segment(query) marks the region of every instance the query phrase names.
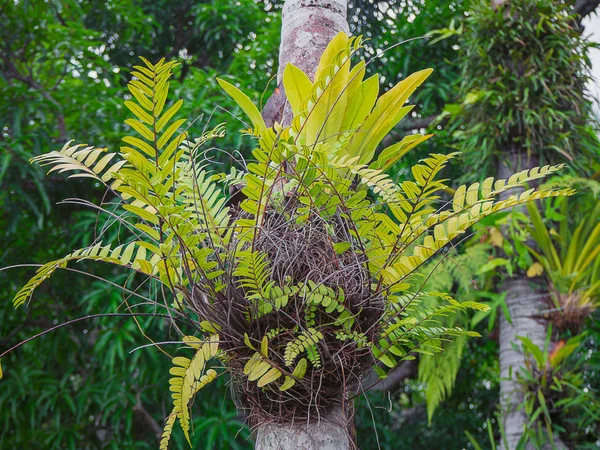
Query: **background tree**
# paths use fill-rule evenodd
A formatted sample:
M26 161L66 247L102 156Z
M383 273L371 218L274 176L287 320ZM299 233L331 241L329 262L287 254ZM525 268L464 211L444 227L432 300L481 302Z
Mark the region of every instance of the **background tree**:
M594 173L598 165L598 141L594 129L590 127L591 105L584 88L589 76L588 50L569 7L556 2L532 1L480 3L466 22L462 45L465 50L462 90L465 99L459 123L465 127L454 134L465 151L465 163L489 175L495 166L496 175L501 176L516 169L561 161L569 163L572 171L584 176ZM547 311L551 306L548 301L548 288L525 274L533 262L530 258L511 257L516 262L515 273L505 279L498 289L507 293L505 299L509 316L501 315L500 338L501 399L508 448L515 448L529 424L529 418L524 408L520 408L523 397L516 375L524 366L523 356L514 346L519 346L517 336L527 336L538 348L544 348L548 327Z

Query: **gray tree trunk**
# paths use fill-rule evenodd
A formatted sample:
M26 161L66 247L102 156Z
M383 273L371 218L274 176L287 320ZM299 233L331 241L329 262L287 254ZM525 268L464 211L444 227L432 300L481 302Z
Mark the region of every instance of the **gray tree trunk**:
M301 69L310 76L314 76L319 60L328 43L341 31L349 32L347 17L347 0L286 0L283 7L280 51L279 56L279 83L286 65L289 61ZM348 450L354 446L351 434L352 419L341 407L332 411L325 417L316 418L309 423L303 422L280 424L267 423L258 424L256 434L256 450ZM276 120L287 124L291 118L289 108L283 110L283 118L278 111L285 103L274 100L272 108L267 105L263 114L268 124Z
M341 31L350 32L347 20L347 0L286 0L283 7L282 18L281 43L279 57L279 78L289 61L301 69L311 77L314 75L320 58L328 43Z
M524 368L524 357L520 349L521 343L516 336L527 336L534 344L543 349L548 329L548 321L542 317L542 312L548 308L547 299L547 291L536 288L532 281L523 274L518 274L506 280L501 286L501 290L506 293L506 305L509 311L511 322L510 324L503 313L500 318L500 400L507 446L506 450L514 450L522 436L529 421L523 408L517 409L523 401L524 396L520 386L516 381L516 374ZM512 150L506 154L498 164L496 177L506 179L516 171L531 168L538 165L538 161L517 150ZM554 446L547 446L558 450L566 448L556 435L554 441ZM500 198L505 198L515 193L509 192L503 194ZM528 210L524 208L520 211L526 214Z
M256 436L256 450L347 450L353 447L352 439L349 434L349 418L346 417L341 408L332 411L328 417L322 417L314 422L306 423L272 424L259 425Z

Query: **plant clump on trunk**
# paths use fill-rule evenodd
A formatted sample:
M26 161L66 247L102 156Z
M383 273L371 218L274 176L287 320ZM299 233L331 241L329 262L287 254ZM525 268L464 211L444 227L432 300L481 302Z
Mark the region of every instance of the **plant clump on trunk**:
M529 190L498 199L501 194L558 171L562 166L546 166L515 173L507 179L492 179L457 188L454 197L441 201L447 186L438 176L455 154L432 154L411 167L411 178L397 182L385 172L415 146L432 136L413 134L380 151L377 146L412 108L405 101L432 72L428 68L407 77L380 96L378 75L365 79L366 62L350 63L363 42L342 32L325 49L313 79L290 63L283 72L283 83L292 113L290 124L267 127L256 105L236 87L223 80L218 81L253 124L246 132L256 142L252 162L227 174L211 173L200 149L207 142L223 135L221 126L194 140L183 131L185 119L174 119L183 101L167 104L173 61L136 66L129 87L133 99L124 103L134 116L126 122L132 129L119 153L67 143L63 149L35 158L36 162L102 183L114 197L109 208L98 207L131 233L131 240L117 247L100 242L42 266L14 299L15 307L26 303L35 289L55 271L72 261L95 260L126 267L161 287L162 297L154 300L181 335L182 349L188 356L174 356L170 371L173 408L166 422L160 446L166 450L176 420L189 440L191 405L197 392L227 371L232 377L240 406L249 410L252 424L308 424L342 409L342 420L350 421L352 397L359 393L360 382L373 368L382 378L402 360L415 359L415 353L435 354L442 351L441 341L478 334L446 323L446 316L471 309L484 310L488 307L472 301L460 302L444 293L427 293L440 299L438 304L423 303L418 269L479 220L498 211L541 198L572 194L572 189ZM242 192L237 205L224 194L232 185Z

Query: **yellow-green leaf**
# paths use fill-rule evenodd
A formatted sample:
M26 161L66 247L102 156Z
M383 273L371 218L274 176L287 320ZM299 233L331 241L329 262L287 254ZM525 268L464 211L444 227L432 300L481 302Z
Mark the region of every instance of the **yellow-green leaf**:
M271 366L270 365L267 361L261 361L256 365L248 376L248 380L250 381L254 381L258 379L264 374L268 371Z
M261 343L261 352L264 357L268 358L268 348L269 350L268 343L268 339L266 335L265 335L262 340Z
M303 102L310 94L313 85L311 81L308 77L302 70L290 63L288 63L283 74L283 82L285 90L285 95L291 106L294 116L298 115L303 110Z
M168 109L161 117L156 124L156 132L160 132L162 129L169 121L178 111L181 107L183 103L183 100L179 100Z
M126 210L133 213L144 220L145 220L156 225L160 224L159 223L159 217L154 214L140 207L135 206L130 204L127 204L122 207Z
M377 73L361 83L355 94L349 93L349 97L344 118L341 129L341 132L353 130L363 122L374 106L378 96L379 90L379 79ZM352 72L349 83L352 83ZM361 72L364 72L364 67ZM357 68L358 64L353 70Z
M217 79L218 83L229 96L237 103L247 116L249 118L257 132L261 135L265 134L266 130L266 126L263 118L258 109L246 94L245 94L239 89L226 81L221 79Z
M294 379L288 376L286 376L284 380L284 383L280 386L279 390L282 391L284 391L294 386L296 382Z
M276 368L272 368L262 376L258 382L258 387L262 387L276 380L281 377L282 374L280 370Z
M151 141L155 138L154 137L153 133L144 125L139 121L134 119L128 119L124 122L130 126L139 133L146 139Z
M293 372L293 376L297 378L303 378L306 372L307 366L307 360L303 357L298 363L296 367Z
M256 349L252 344L247 333L244 333L244 341L247 346L253 350L257 350Z
M424 135L416 134L406 136L399 142L388 147L381 152L377 160L370 165L370 168L385 171L393 165L417 145L433 136L432 134Z
M141 150L148 155L155 158L157 152L154 148L147 143L138 138L131 136L126 136L121 139L125 142Z
M198 337L192 336L184 336L182 339L184 343L196 349L199 349L204 342L200 339Z
M530 278L541 275L544 271L544 267L538 262L534 262L528 269L526 275Z
M157 143L158 150L159 148L160 150L173 135L182 124L186 122L186 119L179 119L171 124L165 131L160 138Z
M127 108L139 119L147 124L152 125L153 123L153 118L137 104L131 101L125 101L124 103Z

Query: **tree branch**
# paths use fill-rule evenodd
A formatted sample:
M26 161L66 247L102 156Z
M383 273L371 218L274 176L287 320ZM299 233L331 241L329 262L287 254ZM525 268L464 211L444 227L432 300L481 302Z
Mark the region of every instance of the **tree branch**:
M379 380L378 375L373 371L370 372L368 376L363 379L361 383L362 388L366 391L394 392L403 383L405 379L416 377L418 370L418 364L416 360L410 361L403 361L391 371L385 379Z
M438 115L432 115L427 117L417 118L410 118L402 120L395 128L396 131L407 131L411 130L427 128L435 119Z
M41 96L55 107L56 111L57 125L59 134L58 138L59 142L65 142L67 138L65 119L60 103L52 96L48 90L34 79L31 75L26 76L19 72L12 61L12 55L7 52L2 54L2 58L6 69L6 74L7 78L16 80L21 82L33 89L39 92Z
M581 19L585 18L585 17L593 12L600 4L600 0L576 0L574 7L575 11L580 17L579 23L581 23Z
M155 436L158 442L161 439L163 430L152 416L144 406L142 402L140 393L138 392L136 396L137 402L133 409L139 419L139 423L142 425L146 425L152 432Z

